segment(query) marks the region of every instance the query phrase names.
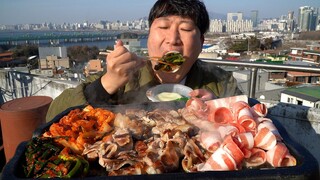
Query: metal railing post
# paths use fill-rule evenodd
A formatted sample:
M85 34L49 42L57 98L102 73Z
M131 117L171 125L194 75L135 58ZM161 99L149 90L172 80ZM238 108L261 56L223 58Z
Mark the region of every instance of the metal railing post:
M250 81L249 94L249 98L255 98L256 86L257 72L258 68L254 68L256 67L252 68L251 67L250 76Z

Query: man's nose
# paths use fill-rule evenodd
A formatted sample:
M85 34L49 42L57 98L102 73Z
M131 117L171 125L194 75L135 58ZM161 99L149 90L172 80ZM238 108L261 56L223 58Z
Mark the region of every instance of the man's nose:
M168 31L170 32L167 32L166 37L166 42L167 44L176 45L180 45L182 41L181 42L181 37L179 32L177 28L172 28Z

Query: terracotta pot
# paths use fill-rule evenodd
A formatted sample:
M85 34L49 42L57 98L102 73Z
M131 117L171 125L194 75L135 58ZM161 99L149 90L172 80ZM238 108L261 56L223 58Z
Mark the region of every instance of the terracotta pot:
M32 138L32 134L39 125L46 123L45 117L50 104L52 102L52 98L47 96L32 96L28 97L25 97L12 100L5 103L0 107L0 115L2 135L6 161L7 163L14 155L17 147L21 142L29 140Z

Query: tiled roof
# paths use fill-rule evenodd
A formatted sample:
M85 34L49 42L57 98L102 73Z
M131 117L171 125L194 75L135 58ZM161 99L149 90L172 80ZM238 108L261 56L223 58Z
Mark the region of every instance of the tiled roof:
M13 54L13 52L2 52L4 53L0 53L0 57L12 56Z
M288 71L287 75L290 76L320 76L320 74L318 73L310 73L302 72Z

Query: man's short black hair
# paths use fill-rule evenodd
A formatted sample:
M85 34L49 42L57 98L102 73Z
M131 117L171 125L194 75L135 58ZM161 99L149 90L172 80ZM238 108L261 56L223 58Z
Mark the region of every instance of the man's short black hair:
M201 0L158 0L151 9L150 11L148 21L149 19L149 27L151 27L151 25L156 18L169 16L170 15L176 15L192 19L196 25L199 29L202 35L203 35L208 31L210 22L209 16L206 8L204 4Z

